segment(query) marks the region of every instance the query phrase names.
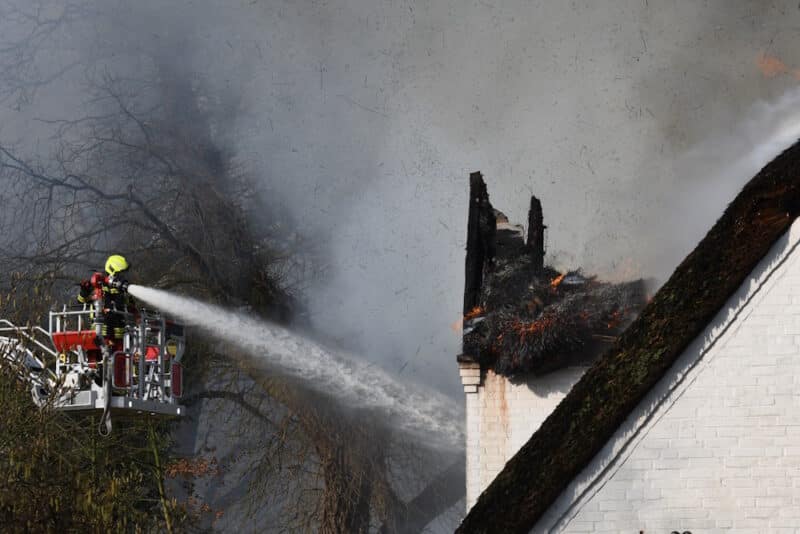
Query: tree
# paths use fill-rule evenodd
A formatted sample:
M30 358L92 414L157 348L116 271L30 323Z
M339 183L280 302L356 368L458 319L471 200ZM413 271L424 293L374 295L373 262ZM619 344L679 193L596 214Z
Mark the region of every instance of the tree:
M252 313L284 323L291 321L300 305L299 287L314 271L313 252L288 239L283 213L261 214L255 227L257 183L224 142L225 131L239 104L236 100L205 93L200 79L180 61L144 51L136 64L146 66L135 73L115 70L96 55L83 65L88 109L75 118L45 119L52 132L52 149L40 154L0 141L0 182L7 211L1 225L0 270L15 274L15 293L30 294L39 286L55 298L70 300L74 282L89 268L97 268L109 252L121 252L132 260L139 280L233 306L247 305ZM440 456L405 441L388 429L370 422L368 413L348 414L298 383L264 373L262 369L208 343L194 341L188 353L189 382L196 385L189 399L198 410L221 410L229 417L231 405L236 407L239 424L235 432L245 454L236 462L249 462L249 498L254 512L267 503L275 508L283 529L331 532L366 532L377 527L386 532L417 530L459 499L463 483L442 488L442 479L435 479L427 490L423 487ZM4 94L22 96L27 104L34 96L27 88L55 82L59 76L26 78L37 55L27 51L15 70L17 87L7 86ZM43 27L41 16L24 18L41 35L36 42L54 37L46 28L79 24L73 13L101 16L80 2ZM444 481L463 476L463 462L454 460L459 467L442 471ZM411 498L398 497L398 482L408 473L417 475L399 485ZM33 318L46 307L42 301L30 309ZM7 51L29 50L24 40ZM222 459L219 469L231 468L233 459Z
M171 531L190 527L189 518L183 509L163 492L163 460L168 459L169 437L168 426L150 421L122 421L109 439L98 435L98 418L90 416L68 416L47 406L39 410L31 402L30 385L20 379L20 371L7 363L0 366L0 478L3 482L0 492L0 523L7 532L61 532L79 530L98 532L133 529ZM4 294L1 307L4 317L14 318L15 313L22 315L39 307L38 299L49 300L40 286L33 286L30 299L19 293ZM0 360L4 359L8 345L0 343ZM24 280L14 279L17 286Z

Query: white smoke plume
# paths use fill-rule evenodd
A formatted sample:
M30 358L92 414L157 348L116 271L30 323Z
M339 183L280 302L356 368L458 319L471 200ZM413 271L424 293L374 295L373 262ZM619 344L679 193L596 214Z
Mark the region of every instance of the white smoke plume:
M800 89L794 88L773 101L761 101L752 106L736 126L727 131L719 131L694 146L677 159L673 167L683 186L672 193L674 210L661 210L662 216L658 227L647 227L648 236L640 236L643 241L649 240L659 244L648 256L649 271L663 280L671 273L676 260L684 257L711 227L740 189L768 163L800 139Z

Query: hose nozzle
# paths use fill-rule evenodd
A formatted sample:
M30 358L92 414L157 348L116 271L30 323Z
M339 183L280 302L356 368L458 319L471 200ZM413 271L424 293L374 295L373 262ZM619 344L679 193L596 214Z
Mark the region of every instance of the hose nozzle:
M129 281L120 278L113 277L109 279L109 286L115 289L119 290L123 292L127 292L129 285Z

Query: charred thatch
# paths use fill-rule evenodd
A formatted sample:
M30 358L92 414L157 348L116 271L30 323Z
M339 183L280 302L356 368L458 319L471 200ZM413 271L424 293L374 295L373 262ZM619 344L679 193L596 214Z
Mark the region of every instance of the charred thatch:
M483 264L481 285L470 300L472 307L465 311L463 350L461 358L476 361L502 375L531 374L540 375L571 365L588 363L614 342L619 334L629 325L646 303L645 285L642 281L614 284L587 277L578 271L562 274L542 264L543 247L524 243L521 228L510 225L504 215L491 209L487 194L485 203L472 209L492 210L493 217L481 217L486 221L495 221L492 234L496 236L495 257ZM528 229L528 236L542 237L544 229L539 201L534 197L530 205L539 206L538 217L529 217L529 221L538 221L540 228ZM479 218L472 212L470 221ZM484 229L480 235L490 235Z
M571 365L587 363L609 346L637 315L647 299L643 281L615 284L601 282L573 272L563 276L549 268L537 273L527 268L527 261L522 257L514 261L498 262L498 270L487 276L481 305L465 322L465 350L469 347L482 363L496 372L508 376L524 373L540 375Z

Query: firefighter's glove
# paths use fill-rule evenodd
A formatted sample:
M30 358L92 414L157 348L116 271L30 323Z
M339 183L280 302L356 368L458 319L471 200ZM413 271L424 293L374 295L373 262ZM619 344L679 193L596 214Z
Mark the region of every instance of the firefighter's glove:
M129 284L129 282L123 279L114 277L110 282L110 286L114 288L123 292L127 292Z
M89 280L83 280L80 284L80 290L79 294L83 299L87 299L92 293L92 289L93 289Z

